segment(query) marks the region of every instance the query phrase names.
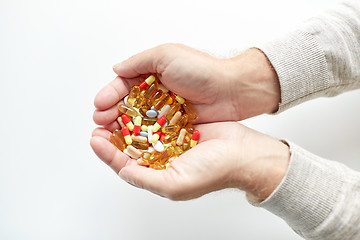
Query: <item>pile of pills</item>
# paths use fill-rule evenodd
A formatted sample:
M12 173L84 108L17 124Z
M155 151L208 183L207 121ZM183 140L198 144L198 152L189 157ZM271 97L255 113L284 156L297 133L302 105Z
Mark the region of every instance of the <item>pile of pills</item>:
M200 134L198 130L194 130L192 122L198 118L197 114L190 102L172 92L166 89L154 75L150 75L138 86L133 86L130 91L129 95L124 98L124 104L120 104L118 108L121 115L117 119L122 129L115 129L111 136L111 141L117 148L133 158L137 160L138 164L155 169L166 169L172 161L184 152L195 146L199 139Z

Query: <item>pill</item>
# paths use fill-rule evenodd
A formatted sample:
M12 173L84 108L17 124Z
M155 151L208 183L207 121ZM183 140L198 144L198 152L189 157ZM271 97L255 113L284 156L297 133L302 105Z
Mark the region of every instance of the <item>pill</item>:
M142 131L141 130L139 135L144 137L148 138L148 132Z
M140 116L136 116L138 117L135 117L133 130L133 134L135 135L139 135L142 121L142 118Z
M137 158L141 157L142 154L143 153L131 145L128 145L126 149L131 157L135 159L139 159Z
M158 111L154 110L149 110L146 112L146 116L152 118L153 118L157 117L158 113Z
M142 82L139 86L141 90L143 90L150 86L155 80L155 76L153 75L150 76Z
M121 116L117 118L117 120L121 128L125 126L125 125L122 120L121 117Z
M131 137L133 141L142 142L143 143L147 143L147 137L142 136L138 135L139 136L132 135Z
M124 137L122 133L123 132L118 129L115 129L111 136L110 135L110 140L118 149L122 151L124 150L126 145Z
M147 132L148 128L148 126L146 125L142 125L141 127L141 131Z
M190 122L191 121L195 121L198 117L196 112L191 103L187 101L185 101L182 105L186 114L188 114Z
M148 142L151 143L152 135L153 135L153 131L152 130L153 126L149 126L148 129L148 133L147 131L148 135Z
M125 104L120 104L118 107L119 111L131 117L141 116L141 114L135 109L133 107L124 105Z
M130 145L132 143L132 139L130 135L129 129L125 126L121 129L122 131L122 133L124 137L126 144Z
M121 115L121 118L123 122L131 132L132 130L133 132L134 126L132 122L129 117L125 114Z
M160 110L169 102L170 96L168 93L163 93L160 98L155 101L153 106L154 106L155 109L159 111Z
M154 143L158 143L156 142L160 139L161 131L160 130L154 133L153 134L151 138L151 142Z
M186 134L186 129L182 129L181 128L180 133L176 142L177 145L182 145L184 140L184 138Z
M164 147L162 143L159 141L158 140L156 144L152 143L152 147L158 152L163 152L164 151Z
M146 159L140 158L138 160L137 158L137 163L142 166L149 166L150 165L148 161Z
M176 112L180 110L181 106L179 103L175 103L175 104L171 106L171 107L166 115L167 120L170 121Z
M171 119L169 123L171 125L177 124L181 118L182 116L181 112L179 111L177 111Z
M146 143L141 142L133 141L131 145L137 149L142 150L147 150L149 146L146 141Z
M180 129L179 125L169 125L162 127L161 132L162 130L162 133L166 134L170 134L177 133Z
M164 125L166 121L166 117L164 116L162 116L162 117L158 119L152 128L152 132L156 132Z
M191 148L195 146L198 142L200 136L200 132L198 130L194 130L191 138L190 145Z
M139 96L141 91L140 87L135 85L136 86L133 86L130 90L129 95L128 95L126 100L124 97L124 102L131 106L134 106L136 101Z
M183 104L185 102L184 98L183 98L180 96L179 96L176 94L172 92L171 94L174 98L175 100L181 104Z
M167 113L170 109L170 105L168 104L166 104L162 109L158 115L157 117L159 118L166 115Z

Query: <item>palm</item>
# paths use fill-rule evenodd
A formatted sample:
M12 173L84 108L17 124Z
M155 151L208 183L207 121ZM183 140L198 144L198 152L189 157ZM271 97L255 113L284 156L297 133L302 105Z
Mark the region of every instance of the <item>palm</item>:
M200 124L195 127L201 132L201 136L199 144L175 159L167 170L156 170L137 165L136 161L131 159L125 154L118 150L109 142L110 132L104 129L98 129L94 131L91 144L95 152L100 158L117 172L121 170L129 172L133 174L131 182L132 184L149 190L160 195L164 192L172 194L168 188L176 189L176 194L171 195L170 198L176 199L178 195L182 199L188 199L197 197L209 192L221 189L230 186L232 174L234 171L235 162L239 160L238 155L234 152L239 151L237 144L242 140L245 128L237 123L231 123L226 123ZM231 132L225 130L231 128Z

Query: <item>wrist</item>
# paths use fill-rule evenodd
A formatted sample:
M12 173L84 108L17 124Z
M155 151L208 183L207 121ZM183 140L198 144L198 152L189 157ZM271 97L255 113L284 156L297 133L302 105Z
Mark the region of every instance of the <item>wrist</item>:
M238 112L240 116L240 120L265 113L275 113L278 109L281 98L280 85L276 72L265 54L259 49L255 48L251 48L236 57L229 59L229 76L231 84L230 84L232 93L238 107Z
M290 159L290 153L289 146L285 143L273 138L266 136L266 140L259 143L257 146L261 146L261 151L258 150L256 154L249 158L250 160L247 164L243 166L239 172L239 188L246 192L248 199L252 202L260 202L266 199L277 187L285 176L287 171Z

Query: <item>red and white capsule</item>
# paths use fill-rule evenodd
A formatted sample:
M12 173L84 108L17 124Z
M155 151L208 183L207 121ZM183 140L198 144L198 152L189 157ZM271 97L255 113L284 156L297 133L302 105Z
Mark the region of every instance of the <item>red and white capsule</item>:
M128 145L132 144L132 139L130 135L129 129L125 126L121 129L126 143Z
M140 116L136 116L138 117L135 117L134 124L133 133L134 135L138 135L140 134L142 119Z
M125 114L124 113L121 117L121 118L123 122L131 132L132 130L133 132L134 126L132 122L129 117Z
M152 128L152 132L154 133L158 131L165 123L167 119L165 118L167 117L163 116L159 118L156 122Z
M150 76L142 82L139 86L141 90L144 90L152 84L155 80L155 76L152 75Z
M200 132L198 130L194 130L191 138L190 145L191 148L195 146L198 142L200 136Z

